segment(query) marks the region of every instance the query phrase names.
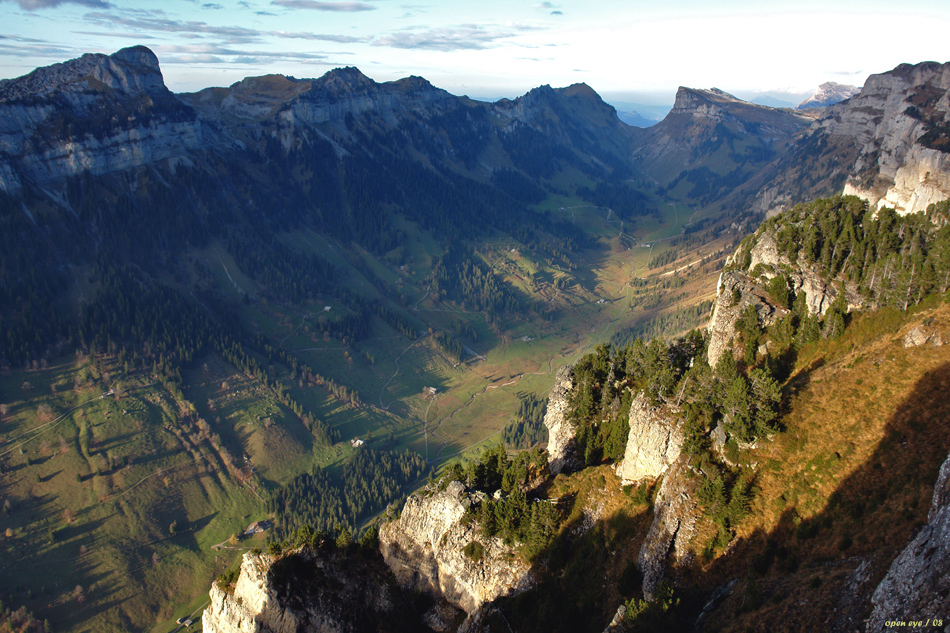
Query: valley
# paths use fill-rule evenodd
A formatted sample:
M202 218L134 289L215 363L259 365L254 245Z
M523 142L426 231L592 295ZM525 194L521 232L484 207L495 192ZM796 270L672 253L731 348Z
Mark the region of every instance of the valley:
M24 607L58 631L168 631L209 602L208 589L220 574L234 582L244 553L280 550L296 539L317 547L324 531L346 547L373 541L409 495L468 468L473 495L496 491L476 475L506 436L544 434L540 414L522 415L548 398L560 369L617 364L639 344L656 363L675 363L661 379L629 370L626 395L583 432L579 471L546 477L541 466L513 461L523 489L543 500L572 499L531 562L554 603L576 580L604 570L611 587L596 597L585 589L570 615L554 606L532 626L564 617L601 631L618 606L650 595L636 553L663 509L656 482L622 486L610 463L621 458L634 386L669 404L702 400L682 377L712 349L730 348L757 390L766 367L783 403L781 432L759 446L750 430L727 426L726 452L694 457L693 470L721 483L724 508L754 479L755 496L741 512L698 522L690 547L703 561L672 574L690 602L735 578L793 538L802 561L830 560L838 552L896 554L927 507L933 471L949 450L940 440L946 413L935 404L927 433L902 414L919 392L932 400L945 359L943 349L901 351L890 338L926 318L929 327L945 327L943 259L911 259L933 248L930 224L906 225L915 237L894 261L912 264L909 276L861 251L860 281L879 304L854 303L846 332L797 343L764 320L755 345L730 321L721 336L704 329L726 306L717 283L736 270L757 280L761 270L747 267L748 239L764 219L796 204L845 190L908 213L949 196L942 150L917 143L946 113L928 91L947 91L945 67L924 64L873 77L856 110L847 102L810 115L749 104L718 90L681 89L667 119L648 129L628 128L589 86L539 87L517 99L485 103L451 95L416 77L378 84L354 68L336 69L315 80L267 76L185 95L167 90L154 53L140 45L107 55L89 55L0 84L0 449L3 549L0 600L13 609ZM816 222L779 235L826 268L806 292L823 316L857 246L820 248L854 232L856 210L847 229ZM854 496L870 494L864 482L846 490L852 477L895 488L862 525ZM932 452L905 465L887 441L911 435ZM885 117L904 117L899 140L863 114L880 103ZM497 604L529 621L538 604L508 595ZM896 474L884 484L861 469L886 459ZM762 581L769 596L806 577L791 576ZM698 443L711 443L718 413L707 413ZM785 345L781 370L769 358L770 346ZM594 413L593 391L611 388L605 372L588 393ZM273 524L261 534L243 534L252 523ZM829 172L800 179L813 163ZM915 117L894 103L920 103ZM846 398L821 385L847 385ZM769 298L772 286L743 295Z

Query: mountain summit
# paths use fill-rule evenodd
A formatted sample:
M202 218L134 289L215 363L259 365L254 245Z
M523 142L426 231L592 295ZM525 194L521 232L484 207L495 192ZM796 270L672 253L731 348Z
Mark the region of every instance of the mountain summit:
M808 109L819 108L841 102L852 97L860 92L860 88L854 86L839 84L835 82L825 82L820 85L818 91L798 105L796 108L801 110Z

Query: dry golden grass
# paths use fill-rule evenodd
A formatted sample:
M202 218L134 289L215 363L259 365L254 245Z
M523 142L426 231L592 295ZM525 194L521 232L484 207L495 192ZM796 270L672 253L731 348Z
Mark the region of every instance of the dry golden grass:
M762 599L748 615L747 580L740 583L737 593L724 607L732 620L718 624L725 630L796 630L794 626L810 626L822 621L822 610L835 608L831 599L861 556L873 561L872 584L876 584L897 552L904 547L915 529L925 522L938 470L950 450L950 345L903 348L903 335L925 321L950 343L950 305L935 305L906 314L889 310L857 316L841 340L815 344L803 350L785 392L789 393L784 431L747 454L758 465L757 492L750 516L740 524L727 555L710 562L698 576L700 584L711 586L755 574ZM803 609L799 603L807 597L810 606ZM700 550L702 535L695 542Z

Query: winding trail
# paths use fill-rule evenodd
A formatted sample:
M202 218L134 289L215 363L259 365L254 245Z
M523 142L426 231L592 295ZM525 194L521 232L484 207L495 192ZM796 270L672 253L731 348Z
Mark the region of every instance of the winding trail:
M102 400L107 396L112 395L115 382L106 391L96 397L75 405L53 420L47 423L29 430L13 438L6 440L3 444L8 444L17 440L27 435L34 435L4 452L0 454L0 458L22 446L36 439L41 435L63 422L67 416L77 409L97 400Z
M394 360L396 368L393 374L381 388L379 399L381 409L388 412L389 408L393 401L391 401L387 404L383 405L383 395L385 391L394 378L399 374L399 359L415 345L430 335L426 333L415 340L400 353Z

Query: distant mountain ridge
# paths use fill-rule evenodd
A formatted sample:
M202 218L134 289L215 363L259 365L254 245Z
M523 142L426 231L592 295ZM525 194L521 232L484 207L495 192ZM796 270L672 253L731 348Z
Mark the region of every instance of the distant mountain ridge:
M150 416L137 431L165 436L220 460L220 485L250 495L258 484L272 492L333 453L337 459L351 436L385 449L442 442L434 427L464 386L466 403L521 394L502 389L531 374L539 384L585 345L607 340L610 328L650 321L667 310L695 311L702 292L710 294L719 263L766 214L843 189L906 214L950 194L949 64L910 64L872 77L858 95L816 113L754 105L718 89L681 88L670 114L649 129L630 128L587 84L537 87L521 97L486 103L452 95L418 76L378 83L355 68L338 68L310 80L271 74L189 94L173 94L164 84L156 55L142 46L107 55L86 55L0 84L0 376L10 376L16 432L4 407L4 436L26 431L47 414L40 402L82 402L87 368L116 414L109 421L125 434L130 406L112 400L113 378L167 396L169 415ZM17 495L38 511L15 509L23 565L33 563L23 542L46 543L44 565L94 532L75 526L54 534L59 508L43 491L59 461L39 471L50 451L37 445L28 453L7 450L4 463L19 469ZM911 229L898 267L866 250L849 260L842 249L815 241L822 222L802 222L803 245L835 264L867 267L874 290L887 282L904 303L914 298L914 283L940 284L917 260ZM80 410L67 424L75 424L77 469L55 481L102 508L88 489L119 473L126 448L98 441ZM112 576L101 575L82 611L67 597L57 606L59 618L75 612L74 631L101 623ZM604 343L603 377L580 384L607 412L626 398ZM180 517L218 513L208 494L149 523L148 548L163 542ZM479 438L464 425L491 408L487 404L454 418L464 431L451 440L460 451ZM603 588L596 568L588 581L565 583L564 596ZM55 382L39 381L44 366L76 358ZM123 631L154 622L158 607L150 602ZM167 460L140 459L134 473L158 467L185 453L174 447ZM570 395L563 385L547 413L563 414ZM728 292L717 297L734 313L747 306ZM272 449L268 441L289 428L298 435ZM116 555L125 569L146 569L121 552ZM591 528L608 508L576 519ZM802 274L801 288L820 286L822 278ZM613 576L639 585L632 566ZM668 541L658 541L653 561L667 557ZM617 496L651 499L648 488L622 493ZM178 600L194 589L177 585L171 602ZM791 223L778 238L800 235ZM530 363L509 365L523 350ZM98 460L87 461L84 436ZM726 327L720 348L736 336ZM652 348L656 360L675 357ZM475 373L462 364L483 363Z

